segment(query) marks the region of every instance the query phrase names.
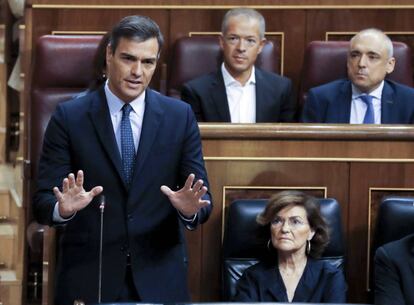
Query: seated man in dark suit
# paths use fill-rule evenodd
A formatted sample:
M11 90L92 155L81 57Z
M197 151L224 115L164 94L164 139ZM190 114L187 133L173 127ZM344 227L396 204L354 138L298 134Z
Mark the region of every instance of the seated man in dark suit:
M292 84L290 80L275 74L264 71L254 67L257 56L262 50L264 43L265 22L263 16L253 9L245 8L236 8L226 13L222 25L222 34L220 38L220 45L223 52L224 62L217 72L202 76L184 84L182 91L182 99L191 105L198 121L205 122L221 122L244 123L267 122L283 122L292 120L294 112L294 106L291 91Z
M404 238L384 245L377 249L375 257L375 305L409 305L414 304L414 233Z
M358 33L351 39L347 62L348 79L337 80L309 90L308 97L304 105L302 121L312 123L340 123L363 124L409 124L414 122L414 89L385 79L386 75L394 71L395 61L393 54L393 46L391 40L382 31L375 29L367 29Z

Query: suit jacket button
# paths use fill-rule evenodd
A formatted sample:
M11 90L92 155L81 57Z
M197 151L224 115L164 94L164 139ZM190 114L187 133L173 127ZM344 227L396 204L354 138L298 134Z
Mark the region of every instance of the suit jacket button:
M128 213L127 218L130 222L133 218L134 217L130 214L129 215Z

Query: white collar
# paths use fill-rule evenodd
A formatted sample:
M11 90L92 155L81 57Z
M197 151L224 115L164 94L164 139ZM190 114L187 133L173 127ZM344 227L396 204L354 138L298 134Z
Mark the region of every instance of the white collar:
M379 100L381 100L383 88L384 86L384 81L382 81L378 87L374 90L367 95L369 95L374 97ZM353 84L352 85L352 99L355 99L361 97L359 96L366 94L362 92Z
M111 115L113 115L121 110L125 103L124 101L123 101L114 94L110 89L108 84L108 80L107 80L104 87L107 101L108 105ZM129 103L133 109L135 113L140 113L140 109L144 106L145 102L146 91L144 90L142 94L137 97Z
M223 61L221 66L221 70L223 77L224 83L226 87L236 84L240 85L241 87L241 83L232 77L231 75L226 68ZM246 85L250 84L254 84L256 83L255 76L255 68L253 65L252 69L251 74L247 82L246 81Z

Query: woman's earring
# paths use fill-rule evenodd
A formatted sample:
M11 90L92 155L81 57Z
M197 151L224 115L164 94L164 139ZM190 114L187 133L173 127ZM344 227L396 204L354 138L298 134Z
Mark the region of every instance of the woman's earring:
M311 250L311 244L310 240L307 240L306 250L306 254L309 255Z
M269 239L267 243L267 247L270 252L273 248L272 244L271 243L271 239Z

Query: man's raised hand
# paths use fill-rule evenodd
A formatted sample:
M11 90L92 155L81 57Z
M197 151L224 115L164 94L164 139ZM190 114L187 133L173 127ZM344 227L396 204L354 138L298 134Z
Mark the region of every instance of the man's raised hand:
M66 218L70 217L76 212L86 207L92 200L96 196L100 194L103 190L103 186L97 186L93 188L87 193L83 187L84 179L84 174L82 170L78 170L76 178L73 173L70 173L67 178L64 178L62 184L62 193L58 187L54 187L53 191L59 203L59 213L61 217Z
M179 190L175 192L171 190L168 186L161 186L161 191L167 196L174 207L184 216L188 218L192 217L202 208L210 204L210 200L203 200L202 197L207 193L207 187L203 186L203 182L201 179L197 181L193 184L195 178L195 174L190 174L187 179L184 186Z

